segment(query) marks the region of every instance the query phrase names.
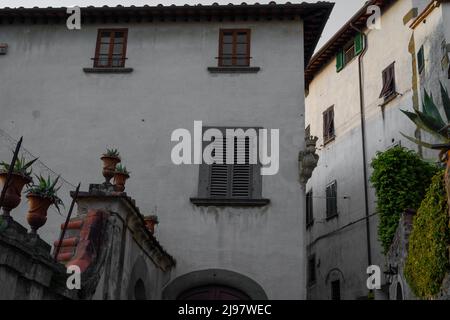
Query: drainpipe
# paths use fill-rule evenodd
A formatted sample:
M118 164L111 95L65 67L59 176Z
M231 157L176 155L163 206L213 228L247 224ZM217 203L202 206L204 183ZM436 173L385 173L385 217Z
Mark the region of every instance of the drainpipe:
M363 35L364 41L364 51L360 54L358 59L359 65L358 74L359 72L359 84L360 106L361 135L362 147L363 172L364 182L364 195L365 209L366 231L367 257L368 266L372 265L371 245L370 224L370 219L368 199L368 175L366 163L367 163L366 148L366 132L365 121L364 100L363 77L363 58L367 51L368 45L367 41L367 37L365 33L357 28L353 24L349 24L352 28Z

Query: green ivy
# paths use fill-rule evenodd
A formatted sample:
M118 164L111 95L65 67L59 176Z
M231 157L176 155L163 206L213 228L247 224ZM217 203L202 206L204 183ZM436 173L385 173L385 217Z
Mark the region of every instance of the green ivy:
M439 292L444 278L448 270L449 265L448 248L448 244L450 239L448 209L444 180L444 172L442 171L434 177L425 197L414 219L412 232L409 241L409 249L404 272L406 278L415 295L422 298L431 298Z
M398 146L390 149L384 152L378 152L371 164L374 170L370 180L376 192L377 202L377 211L379 215L378 235L384 249L385 254L388 251L393 239L399 220L401 213L408 209L417 209L425 195L426 189L437 170L437 166L424 161L420 157L417 153L402 147Z

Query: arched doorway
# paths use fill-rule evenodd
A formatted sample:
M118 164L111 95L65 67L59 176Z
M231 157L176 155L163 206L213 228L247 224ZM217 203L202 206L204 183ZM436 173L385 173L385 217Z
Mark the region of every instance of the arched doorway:
M147 300L146 292L144 282L140 279L135 283L134 294L135 300Z
M205 269L191 272L180 276L172 280L163 290L163 300L205 300L268 300L267 296L263 288L254 280L242 274L228 270L220 269Z
M180 294L177 298L177 300L251 300L246 294L239 290L230 287L213 285L209 285L190 289Z

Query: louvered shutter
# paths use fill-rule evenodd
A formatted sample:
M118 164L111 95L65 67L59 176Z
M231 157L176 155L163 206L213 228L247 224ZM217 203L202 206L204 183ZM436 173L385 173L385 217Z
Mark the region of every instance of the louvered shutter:
M234 149L234 163L232 167L231 196L234 198L251 198L251 191L252 173L249 156L250 156L250 142L248 138L235 138Z
M227 198L229 195L230 168L230 166L226 164L226 139L221 138L212 142L218 147L222 144L222 148L218 148L217 147L215 156L222 158L222 164L215 163L210 166L210 176L209 191L210 197L215 198Z
M359 55L364 49L364 38L362 33L358 33L356 37L355 36L354 44L355 52L355 56Z
M336 68L337 72L340 72L344 67L344 53L342 49L341 51L339 51L336 57Z

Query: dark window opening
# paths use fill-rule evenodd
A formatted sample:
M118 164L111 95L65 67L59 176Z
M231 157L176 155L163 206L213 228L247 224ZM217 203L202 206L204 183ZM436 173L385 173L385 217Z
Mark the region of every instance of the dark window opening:
M396 300L403 300L403 294L402 289L400 283L397 283L396 292Z
M340 280L336 280L331 282L331 299L334 300L341 300L340 284Z
M316 261L315 254L308 259L308 285L310 286L316 283Z
M313 211L313 192L311 189L306 195L306 227L308 228L312 226L314 222Z
M224 30L220 30L219 49L219 67L228 67L235 66L246 67L250 66L250 29L226 29Z
M134 290L135 300L145 300L147 299L146 294L145 286L143 281L140 279L136 282Z
M418 69L420 75L423 71L425 67L424 47L422 45L417 54L417 57Z
M355 51L355 44L352 40L352 42L344 48L344 64L346 65L356 56Z
M327 219L329 219L337 216L338 215L337 202L337 183L335 180L334 182L327 186L326 189L326 213Z
M121 68L125 67L126 53L127 45L127 41L128 29L100 29L98 32L97 43L94 61L94 68Z
M329 108L323 113L323 134L324 144L326 144L335 138L334 114L334 106L333 106Z
M395 75L395 63L393 63L385 69L382 73L382 77L383 85L382 90L379 97L384 99L385 101L391 97L396 94Z

